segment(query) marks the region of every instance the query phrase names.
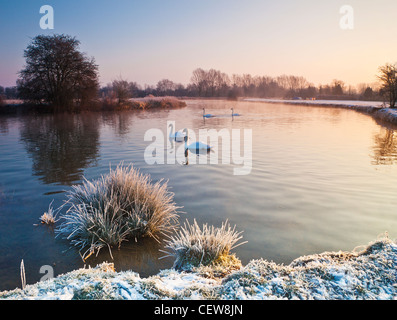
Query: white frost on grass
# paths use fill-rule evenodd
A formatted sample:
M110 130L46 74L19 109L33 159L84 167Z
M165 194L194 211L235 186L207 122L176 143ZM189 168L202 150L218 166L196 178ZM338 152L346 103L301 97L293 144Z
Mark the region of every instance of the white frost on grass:
M100 300L105 299L127 300L168 299L198 300L202 299L237 300L275 300L279 299L298 300L310 300L314 299L325 300L397 300L397 243L387 238L376 241L365 248L361 253L348 252L326 253L298 258L289 265L281 265L263 260L253 260L247 265L223 278L209 278L198 272L181 272L171 269L162 271L157 275L147 278L141 278L138 274L131 271L115 273L112 264L104 263L92 269L80 269L47 281L26 286L25 290L17 289L0 293L0 299L42 299L46 300L57 299L63 300L78 299Z

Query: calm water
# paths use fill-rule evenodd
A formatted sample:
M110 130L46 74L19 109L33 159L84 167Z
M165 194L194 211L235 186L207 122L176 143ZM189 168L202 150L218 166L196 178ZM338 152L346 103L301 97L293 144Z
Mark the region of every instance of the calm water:
M397 225L397 143L396 128L378 123L368 116L342 109L236 102L190 101L187 108L176 110L50 116L0 117L0 290L20 287L20 263L23 258L28 284L41 280L40 266L52 265L55 276L84 266L77 249L68 250L69 244L63 240L54 238L54 231L45 226L35 226L52 201L55 207L61 205L71 185L80 183L83 175L89 179L97 178L122 161L126 164L132 163L144 173L150 173L154 181L164 178L169 180L169 186L174 193L177 204L184 207L181 222L187 219L218 226L227 219L241 231L248 243L236 249L237 256L245 263L254 258L263 258L281 263L288 263L302 255L334 250L348 250L376 239L377 235L386 231L394 238ZM180 164L148 165L144 159L144 152L151 143L144 140L145 131L152 128L161 129L166 135L167 121L175 121L177 129L189 128L198 135L199 129L252 129L253 145L252 174L236 177L233 170L242 166L236 164L224 165L194 165L192 157L188 166ZM161 245L146 238L144 242L126 244L121 251L113 250L117 270L131 269L146 276L172 266L172 259L159 260ZM203 106L209 114L230 115L230 106L243 115L233 119L229 116L203 120L202 113ZM99 256L88 261L91 265L112 260L104 248ZM198 156L212 158L214 154Z

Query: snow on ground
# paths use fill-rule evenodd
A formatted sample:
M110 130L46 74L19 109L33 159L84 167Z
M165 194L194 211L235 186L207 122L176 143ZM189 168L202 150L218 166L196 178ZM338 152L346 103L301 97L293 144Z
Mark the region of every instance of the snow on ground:
M254 260L244 267L222 278L207 277L199 269L194 272L179 272L173 269L161 271L158 275L142 279L138 274L131 271L116 273L112 264L104 263L92 269L80 269L34 285L29 285L23 290L17 289L0 293L0 299L58 299L62 300L79 299L101 300L106 299L129 300L171 299L188 300L206 300L210 299L227 300L267 300L288 299L308 300L312 299L329 300L397 300L397 242L386 238L373 242L360 252L330 252L298 258L289 265L281 265L263 260Z
M376 101L372 101L338 100L293 100L271 99L249 98L251 99L244 99L244 101L257 102L281 103L296 104L320 105L346 106L346 107L350 106L363 107L381 107L385 104L382 102Z

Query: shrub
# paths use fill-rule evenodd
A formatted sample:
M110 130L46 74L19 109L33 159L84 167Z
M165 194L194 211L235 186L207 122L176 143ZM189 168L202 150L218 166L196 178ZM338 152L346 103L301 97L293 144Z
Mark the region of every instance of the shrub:
M186 107L186 103L174 97L162 97L160 98L149 98L145 99L145 109L167 108L169 109L176 108L181 108Z
M61 235L70 240L72 245L77 246L81 249L89 247L81 256L86 259L97 250L107 246L111 255L111 247L118 245L119 247L123 241L130 239L137 241L139 238L149 236L159 240L159 236L167 234L173 230L177 223L178 217L177 212L178 208L173 201L173 194L167 191L167 183L162 181L153 184L148 175L143 175L131 166L123 167L119 165L116 169L98 179L91 182L85 179L82 185L73 186L67 195L69 208L66 213L62 216L63 222L57 230L58 235Z
M205 223L201 229L195 219L192 225L187 221L181 229L175 235L170 237L166 242L166 247L170 251L162 251L168 254L164 257L172 256L175 257L174 268L178 270L188 270L196 267L214 265L221 263L224 261L229 261L230 251L246 242L237 244L242 239L241 232L236 231L234 226L232 229L228 222L224 222L220 228L210 227Z

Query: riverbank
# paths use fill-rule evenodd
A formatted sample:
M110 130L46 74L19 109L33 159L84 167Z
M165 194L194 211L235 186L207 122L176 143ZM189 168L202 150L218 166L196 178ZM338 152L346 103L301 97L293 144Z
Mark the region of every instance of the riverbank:
M81 299L96 300L108 299L125 300L151 300L155 299L198 300L204 299L233 300L276 300L280 299L295 300L397 300L397 242L384 237L362 248L360 252L329 252L302 257L295 260L288 266L278 264L264 260L254 260L244 267L225 276L217 277L207 268L197 269L191 273L163 270L158 275L143 279L136 273L129 271L116 273L112 264L105 263L91 269L80 269L37 284L26 286L25 290L17 289L0 293L0 299L15 299L48 300L52 299L71 300Z
M260 102L280 104L284 104L299 105L308 106L325 107L342 108L354 110L366 114L371 115L374 119L391 123L397 125L397 108L391 108L385 107L384 102L370 101L348 101L340 100L342 101L334 100L291 100L271 99L267 99L251 98L249 99L245 99L242 101L253 102Z
M151 97L129 99L126 101L119 103L114 100L103 100L101 103L101 109L106 111L110 111L117 110L115 111L124 110L137 110L160 109L167 109L182 108L188 106L185 102L175 97L153 97L149 96Z
M173 109L186 107L186 102L183 101L174 97L147 97L143 98L135 98L119 103L116 99L110 100L102 99L93 101L89 106L80 107L76 107L70 112L97 111L112 111L135 110L167 109ZM26 103L21 100L5 100L2 106L0 104L0 115L3 114L7 115L18 114L45 113L54 113L54 108L49 105L38 105Z

